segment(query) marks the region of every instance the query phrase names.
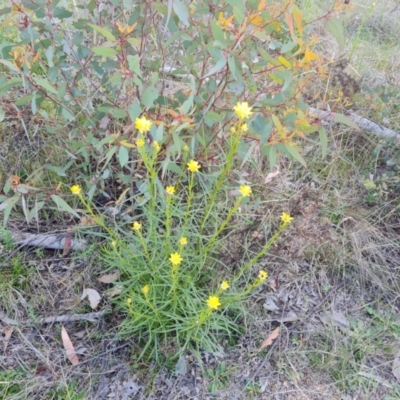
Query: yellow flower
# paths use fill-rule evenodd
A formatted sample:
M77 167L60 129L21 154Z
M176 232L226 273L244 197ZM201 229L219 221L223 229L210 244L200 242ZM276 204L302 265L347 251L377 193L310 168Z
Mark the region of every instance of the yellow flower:
M132 229L136 231L139 231L141 228L141 223L137 221L136 220L133 224Z
M138 148L143 147L145 143L144 139L143 138L140 138L136 139L136 144Z
M220 286L221 290L225 291L226 290L230 287L228 282L226 280L222 282Z
M235 133L236 131L236 129L233 125L230 129L231 134L232 133Z
M261 270L258 275L258 279L259 277L260 281L264 282L262 281L265 281L268 277L267 271L266 273L265 271Z
M187 244L187 239L186 237L182 237L179 241L179 243L183 246Z
M150 130L150 128L152 124L153 123L144 116L143 116L139 118L136 118L135 123L135 128L141 133L145 133Z
M126 301L128 305L130 305L132 301L131 297L130 299L129 297Z
M252 110L252 107L249 107L247 102L238 102L233 108L237 116L241 119L245 119L250 117L253 113L251 110Z
M183 260L179 253L177 252L171 254L169 259L173 266L178 266L181 262Z
M81 187L78 185L73 185L70 189L72 193L72 194L77 195L81 194Z
M282 211L281 217L281 221L283 225L287 225L287 224L291 223L292 219L293 220L295 219L288 214L289 213L283 212Z
M167 186L166 189L167 194L172 195L176 194L175 193L175 187L173 186Z
M198 172L199 168L200 170L200 165L197 161L193 160L189 160L191 161L188 164L187 162L187 166L190 172Z
M186 144L182 147L183 151L187 152L189 149L189 148Z
M241 192L242 197L249 197L252 192L252 190L250 186L246 185L241 185L239 189L240 194Z
M150 286L146 285L144 286L143 286L142 291L145 295L146 294L148 293L150 288L148 287Z
M243 132L247 132L248 130L248 125L245 123L243 123L240 127L240 131Z
M153 146L158 154L158 152L159 152L161 148L160 144L156 141L153 142Z
M218 296L209 296L208 301L207 299L207 304L210 309L214 309L217 310L221 304Z
M113 240L111 243L111 246L115 248L116 246L116 241Z

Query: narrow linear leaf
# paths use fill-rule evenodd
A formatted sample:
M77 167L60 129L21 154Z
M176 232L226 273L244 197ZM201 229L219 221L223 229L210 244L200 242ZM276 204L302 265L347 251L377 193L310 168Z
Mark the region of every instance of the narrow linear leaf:
M211 69L203 78L209 77L210 76L216 73L222 69L226 66L226 62L227 62L225 58L223 56L222 58L218 60L215 66L211 68Z
M76 365L79 364L79 360L71 340L65 328L62 326L61 336L63 345L67 356L72 365Z
M88 23L87 25L91 27L91 28L99 33L108 39L114 41L116 41L116 39L114 35L108 30L104 28L94 24Z
M118 53L114 48L108 47L94 46L92 49L93 52L98 55L105 57L113 57Z
M321 144L322 152L322 158L325 158L327 153L327 148L328 142L327 133L324 127L320 127L318 131Z
M56 204L61 211L68 212L78 218L80 218L79 214L66 203L63 199L56 195L54 193L51 197L52 199Z
M296 148L296 147L293 146L289 144L285 145L283 147L289 155L291 155L294 159L298 161L305 167L307 166L305 161Z
M335 113L334 118L336 123L342 123L351 127L357 130L361 130L360 129L357 124L344 115L342 114Z
M35 83L49 92L56 95L58 94L58 92L49 82L44 79L37 77L33 77L33 79Z
M0 63L6 66L11 70L16 72L20 72L20 71L17 67L16 65L9 61L8 60L0 59Z
M340 51L344 49L345 45L345 40L344 29L342 23L339 19L335 18L333 18L328 21L328 27L330 31L333 35L338 43Z

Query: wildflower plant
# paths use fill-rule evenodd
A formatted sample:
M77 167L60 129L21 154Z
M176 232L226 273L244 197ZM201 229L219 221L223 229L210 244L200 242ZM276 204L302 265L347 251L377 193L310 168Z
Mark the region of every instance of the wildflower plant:
M178 355L188 348L215 350L220 344L218 337L229 337L237 331L232 314L249 295L266 282L268 273L258 267L257 263L292 220L289 214L283 213L278 229L258 252L243 260L233 269L225 267L216 256L226 240L225 231L234 218L240 218L240 207L251 200L253 191L250 185L244 184L236 186L236 194L231 197L223 212L218 211L218 203L227 190L227 176L234 164L244 130L239 128L252 116L251 106L240 103L234 108L237 117L233 120L235 131L228 130L229 144L223 166L211 187L203 186L202 180L206 175L199 160L188 157L183 163L185 171L183 176L170 173L168 177L169 184L161 184L159 177L163 162L156 148L145 141L141 146L136 147L137 155L145 169L146 188L149 198L142 208L142 215L132 223L130 230L111 231L105 224L101 225L110 233L110 241L103 251L104 260L110 268L119 268L122 273L118 285L123 290L115 302L126 317L120 327L121 336L133 337L143 346L141 356L158 358L161 354ZM81 189L74 185L70 191L79 197L84 204L90 207L84 197ZM143 129L150 127L152 122L145 117L146 124ZM142 122L136 122L138 132L142 127Z

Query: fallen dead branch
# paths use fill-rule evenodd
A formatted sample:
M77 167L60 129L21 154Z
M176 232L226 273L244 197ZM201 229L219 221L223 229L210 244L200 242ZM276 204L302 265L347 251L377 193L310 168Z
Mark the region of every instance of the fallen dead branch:
M378 136L386 139L390 139L392 138L400 141L400 134L368 119L363 117L361 117L354 113L349 113L345 116L353 122L362 130L373 133ZM329 111L321 110L311 107L309 107L310 114L314 117L322 121L329 123L336 123L335 113Z
M86 249L87 245L87 241L82 239L77 239L73 238L71 234L65 233L42 233L38 234L23 232L10 231L11 239L17 244L21 246L30 246L58 250L70 249L73 250L82 250Z

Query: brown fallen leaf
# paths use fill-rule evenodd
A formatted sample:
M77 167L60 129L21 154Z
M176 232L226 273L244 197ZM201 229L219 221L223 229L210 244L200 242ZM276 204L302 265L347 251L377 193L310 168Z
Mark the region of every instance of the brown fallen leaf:
M272 331L263 342L260 347L258 351L260 351L265 348L271 345L275 339L279 336L281 329L281 327L278 327Z
M264 184L266 184L272 181L272 179L280 173L280 171L278 170L274 171L276 172L272 172L267 175L264 181Z
M4 330L4 338L3 336L4 344L4 351L6 351L7 347L13 331L14 329L14 327L6 327Z
M105 292L105 295L111 298L121 293L123 289L122 287L116 286L115 287Z
M66 354L72 365L76 365L79 364L79 360L76 354L74 347L64 326L62 326L61 336L64 348L66 350Z
M84 288L81 298L81 300L85 299L87 296L89 299L90 305L92 309L96 309L101 300L101 297L99 293L94 289L86 288L85 290Z
M110 283L114 281L120 276L120 272L117 270L116 270L111 274L106 274L98 278L98 281L104 283Z

